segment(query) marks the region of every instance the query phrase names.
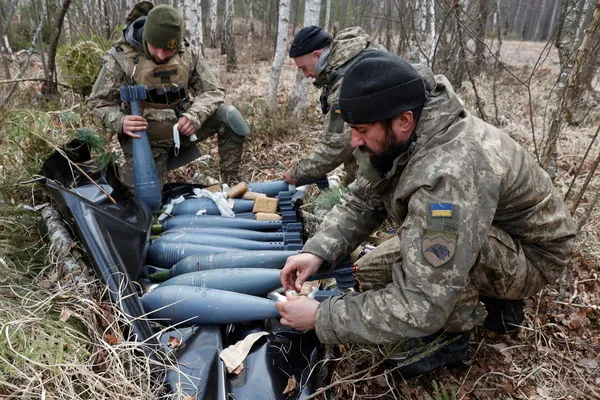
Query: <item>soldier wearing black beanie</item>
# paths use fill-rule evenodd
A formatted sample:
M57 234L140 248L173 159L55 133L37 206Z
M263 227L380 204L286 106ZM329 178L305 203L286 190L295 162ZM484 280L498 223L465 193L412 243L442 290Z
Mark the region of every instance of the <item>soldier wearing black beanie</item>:
M341 114L344 121L351 124L362 124L388 120L404 112L421 108L427 99L427 91L422 78L413 67L400 56L384 52L364 52L347 72L343 81L340 96L340 104Z
M289 58L295 58L329 46L332 41L331 35L318 26L313 25L302 28L295 36L289 51Z

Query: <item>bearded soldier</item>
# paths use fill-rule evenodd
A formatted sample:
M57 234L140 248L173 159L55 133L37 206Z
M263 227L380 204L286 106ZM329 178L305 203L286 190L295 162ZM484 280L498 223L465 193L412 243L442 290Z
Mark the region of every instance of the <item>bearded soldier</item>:
M486 328L503 333L516 329L523 322L523 299L537 293L545 286L554 282L569 263L576 227L549 176L526 151L506 134L471 114L443 75L435 76L435 84L430 91L419 73L400 56L384 52L371 52L363 54L346 73L340 92L341 116L351 129L351 138L359 168L357 176L343 202L328 214L316 235L307 241L301 254L289 258L281 274L284 289L297 289L322 266L338 264L389 215L396 224L398 234L359 260L357 277L364 290L330 298L320 303L306 297L289 297L289 301L276 303L284 324L299 329L314 329L323 343L405 344L408 350L417 348L416 342L446 342L447 346L427 349L411 363L403 358L401 372L409 374L420 373L461 360L467 355L470 332L481 321Z
M184 20L177 10L167 5L154 6L148 2L141 2L134 9L127 19L128 25L123 31L124 39L116 44L104 57L103 65L88 101L92 113L106 127L118 133L118 138L124 153L125 163L120 172L121 181L129 188L133 188L132 161L132 141L139 137L138 131L147 131L158 173L162 180L168 170L181 166L201 155L192 139L205 139L217 133L221 178L222 182L233 183L239 180L239 171L245 138L248 134L248 128L244 120L235 107L224 104L224 92L216 77L202 58L198 49L183 40ZM128 105L120 102L119 88L126 85L144 85L147 89L147 97L143 104L143 116L129 115ZM177 130L172 129L177 123Z

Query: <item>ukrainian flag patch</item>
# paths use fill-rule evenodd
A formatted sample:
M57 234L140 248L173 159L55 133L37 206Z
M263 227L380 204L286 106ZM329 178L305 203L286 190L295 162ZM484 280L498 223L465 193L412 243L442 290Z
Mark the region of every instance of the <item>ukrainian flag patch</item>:
M451 203L431 203L430 206L430 216L433 217L452 218L454 215L454 205Z
M332 112L337 114L341 114L341 110L339 106L340 105L334 105L332 108Z

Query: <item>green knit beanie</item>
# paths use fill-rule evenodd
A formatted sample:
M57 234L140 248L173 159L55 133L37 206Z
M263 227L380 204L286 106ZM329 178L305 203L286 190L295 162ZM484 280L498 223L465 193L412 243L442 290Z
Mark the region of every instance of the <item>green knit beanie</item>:
M158 5L149 12L144 27L143 36L143 40L153 46L166 50L173 50L179 48L183 37L184 22L183 18L176 9L168 5Z

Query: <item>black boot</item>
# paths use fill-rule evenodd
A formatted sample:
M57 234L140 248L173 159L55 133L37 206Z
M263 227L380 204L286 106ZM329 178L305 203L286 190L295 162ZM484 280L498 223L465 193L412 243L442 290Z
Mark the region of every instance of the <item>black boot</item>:
M484 327L492 331L503 334L517 330L524 320L524 314L523 307L525 302L521 299L513 300L501 299L497 299L485 296L480 296L479 299L484 305L488 314L484 322Z
M395 366L402 365L397 369L404 377L408 377L420 375L428 372L436 368L455 365L467 356L471 331L455 333L449 333L441 331L427 337L410 339L402 345L401 350L389 358L390 362Z

